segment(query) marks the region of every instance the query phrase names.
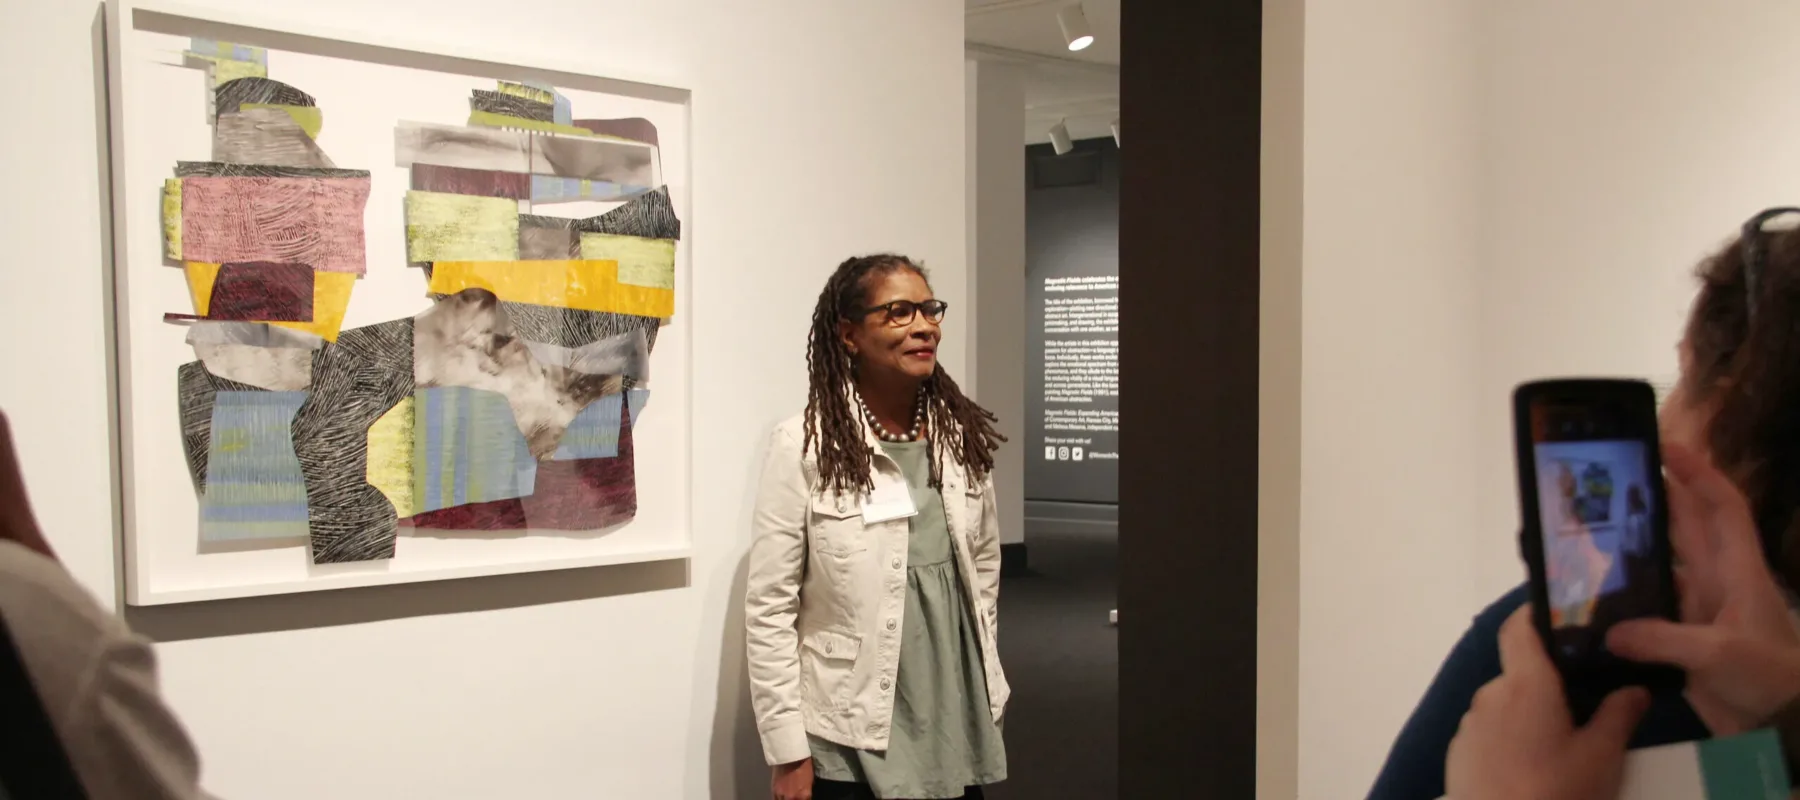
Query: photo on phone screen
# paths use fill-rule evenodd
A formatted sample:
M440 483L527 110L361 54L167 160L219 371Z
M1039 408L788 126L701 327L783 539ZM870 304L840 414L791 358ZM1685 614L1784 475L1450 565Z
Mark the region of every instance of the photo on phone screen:
M1632 392L1600 392L1587 397L1576 391L1535 396L1530 403L1530 469L1542 566L1542 582L1549 629L1547 643L1564 664L1580 666L1609 661L1604 638L1611 625L1631 618L1669 616L1674 606L1655 425L1653 399L1636 397Z

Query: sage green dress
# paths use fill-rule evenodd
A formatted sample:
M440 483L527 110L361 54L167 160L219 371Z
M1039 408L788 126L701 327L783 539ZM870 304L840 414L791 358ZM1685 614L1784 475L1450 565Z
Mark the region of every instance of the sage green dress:
M886 751L859 750L809 736L816 777L830 780L868 784L879 799L933 800L962 797L967 787L997 783L1006 777L1006 761L1001 732L992 719L974 616L962 588L941 497L929 484L928 444L921 442L883 443L884 450L899 464L909 484L917 514L909 520L908 579L889 745Z

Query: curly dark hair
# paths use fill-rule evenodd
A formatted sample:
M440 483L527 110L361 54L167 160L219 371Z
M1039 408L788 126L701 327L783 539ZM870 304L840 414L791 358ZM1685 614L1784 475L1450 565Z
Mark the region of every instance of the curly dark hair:
M804 424L803 451L816 448L821 493L857 494L873 490L871 467L872 450L864 437L864 423L850 394L856 375L855 360L842 343L838 325L866 305L868 279L908 269L929 280L923 266L904 256L884 253L850 258L839 265L820 294L813 316L808 345L809 395ZM1006 440L994 427L997 417L965 396L940 363L923 387L927 405L927 425L933 436L954 436L954 441L939 440L930 450L930 486L941 489L942 453L947 453L976 481L982 480L991 472L999 443Z
M1712 458L1734 481L1751 505L1770 566L1792 586L1800 586L1800 427L1800 231L1748 231L1700 264L1696 272L1702 283L1685 331L1691 360L1682 388L1687 397L1716 404L1705 433ZM1752 248L1762 251L1753 291L1747 280L1747 254Z

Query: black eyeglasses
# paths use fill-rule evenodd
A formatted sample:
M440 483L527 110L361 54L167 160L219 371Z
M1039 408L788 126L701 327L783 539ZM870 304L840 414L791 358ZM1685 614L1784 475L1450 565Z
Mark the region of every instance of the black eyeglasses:
M1747 316L1753 318L1756 312L1761 274L1765 266L1767 254L1765 225L1771 220L1790 214L1800 213L1800 207L1776 207L1762 211L1744 223L1741 235L1745 273Z
M922 312L929 321L935 324L942 321L949 305L942 300L933 299L921 302L906 300L899 300L859 310L858 315L862 317L877 313L884 313L886 323L890 326L903 326L911 324L918 313Z

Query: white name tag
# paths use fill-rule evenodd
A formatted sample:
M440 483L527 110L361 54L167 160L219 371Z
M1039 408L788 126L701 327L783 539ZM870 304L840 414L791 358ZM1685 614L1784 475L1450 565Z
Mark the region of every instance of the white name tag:
M865 524L873 524L915 516L918 512L913 502L908 485L904 481L877 473L874 491L864 499L862 507L863 520Z

